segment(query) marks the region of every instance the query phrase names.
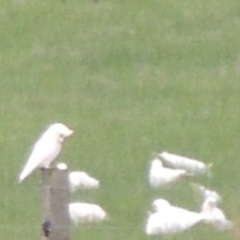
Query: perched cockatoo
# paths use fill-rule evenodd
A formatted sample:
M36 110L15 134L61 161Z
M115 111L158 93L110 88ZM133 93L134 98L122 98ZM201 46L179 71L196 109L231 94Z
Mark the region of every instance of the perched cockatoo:
M63 140L73 134L73 131L63 124L61 123L56 123L51 125L50 125L48 129L46 130L35 144L33 148L32 152L24 168L19 177L19 182L23 181L23 180L37 168L48 168L51 162L56 158L60 151Z
M179 207L173 206L165 199L156 199L152 204L154 212L150 213L146 222L145 229L145 233L148 235L171 235L180 232L182 232L192 227L198 223L204 220L204 216L200 213L191 211Z
M166 152L163 152L158 155L166 166L178 169L183 169L187 171L192 174L203 174L207 173L207 174L211 175L210 169L211 165L212 164L207 165L204 163L198 160L174 154Z
M99 187L99 180L96 179L92 177L87 173L83 171L72 171L74 172L70 172L68 177L70 185L70 188L72 192L76 191L78 189L95 189Z
M103 208L96 204L81 202L73 202L75 203L71 203L68 205L69 209L69 214L70 218L75 224L82 223L89 223L100 222L107 219L107 214L103 209Z
M159 159L155 158L151 163L150 165L149 174L148 179L149 177L149 182L152 187L157 187L166 185L170 183L172 183L183 177L188 175L189 174L185 171L187 170L179 169L172 169L164 167L162 163Z
M208 224L210 224L217 228L218 230L222 230L222 231L231 229L232 228L234 224L226 218L226 217L223 211L217 207L217 200L214 196L210 196L208 197L207 197L202 206L202 213L204 217L204 222Z

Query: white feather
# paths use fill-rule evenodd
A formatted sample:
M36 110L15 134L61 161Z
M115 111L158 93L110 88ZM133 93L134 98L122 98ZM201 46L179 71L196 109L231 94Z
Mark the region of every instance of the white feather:
M26 177L32 173L36 168L48 168L50 163L56 158L59 153L60 152L62 143L64 139L65 138L69 136L73 133L73 131L69 129L64 125L60 123L56 123L52 125L42 134L42 135L39 139L34 146L31 154L24 168L19 177L19 182L23 181Z

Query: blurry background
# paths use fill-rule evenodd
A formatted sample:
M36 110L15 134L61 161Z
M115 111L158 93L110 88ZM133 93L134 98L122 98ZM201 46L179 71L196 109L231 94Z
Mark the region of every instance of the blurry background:
M108 222L89 226L72 227L72 239L124 240L142 240L147 239L143 231L144 222L152 199L156 197L165 197L174 204L194 210L198 208L196 200L187 183L183 182L168 190L154 190L149 187L147 181L148 164L152 157L152 153L164 150L194 158L213 164L213 177L208 179L201 177L194 180L217 190L223 197L222 207L230 219L238 222L240 210L239 138L240 124L240 3L236 0L189 1L157 0L120 1L101 0L97 3L90 0L1 0L0 7L0 142L1 153L0 196L0 239L40 239L40 196L39 191L40 173L36 172L19 185L17 178L37 137L52 122L62 122L74 129L75 134L65 142L63 150L57 161L65 161L71 169L83 169L102 181L100 190L74 194L73 200L84 200L100 204L108 213L110 218ZM240 239L235 232L221 233L210 227L201 225L185 233L176 235L172 239L208 239L215 240Z

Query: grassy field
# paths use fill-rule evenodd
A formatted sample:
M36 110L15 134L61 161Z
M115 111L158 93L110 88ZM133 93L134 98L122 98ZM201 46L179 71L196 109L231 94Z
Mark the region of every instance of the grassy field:
M40 212L39 189L40 175L37 171L19 186L17 177L27 157L33 143L43 129L50 123L58 121L65 123L76 131L74 136L67 141L59 157L59 161L66 161L72 169L82 168L101 180L102 187L97 191L73 195L73 200L87 200L101 204L109 214L110 220L104 224L72 228L72 239L125 240L142 240L147 239L142 230L147 211L153 197L165 197L174 203L195 210L197 205L188 184L182 183L169 190L151 190L147 182L147 171L152 152L166 150L213 163L213 178L207 179L203 177L195 180L217 190L223 197L222 205L230 219L238 222L240 218L240 176L239 172L240 92L240 3L236 0L192 1L188 0L178 1L157 0L121 1L100 0L96 3L90 0L30 0L21 0L17 1L1 0L0 5L1 32L0 39L0 114L0 137L2 174L0 175L1 239L40 239ZM220 233L213 228L201 226L172 238L188 240L192 239L217 240L239 239L239 235L235 231L228 233Z

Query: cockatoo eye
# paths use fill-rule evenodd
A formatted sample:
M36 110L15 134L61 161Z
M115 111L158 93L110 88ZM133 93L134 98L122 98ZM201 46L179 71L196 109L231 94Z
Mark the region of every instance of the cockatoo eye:
M59 134L59 140L61 143L64 139L65 138L63 134Z

